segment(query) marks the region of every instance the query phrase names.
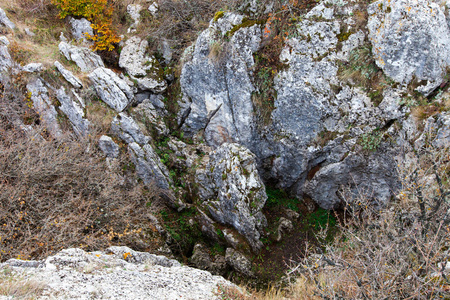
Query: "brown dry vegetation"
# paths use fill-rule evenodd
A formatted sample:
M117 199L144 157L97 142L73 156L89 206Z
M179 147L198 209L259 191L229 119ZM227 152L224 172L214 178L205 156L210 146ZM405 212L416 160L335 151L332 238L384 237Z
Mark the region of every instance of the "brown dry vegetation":
M148 215L151 211L147 204L157 200L155 188L138 183L127 169L132 167L126 159L108 165L98 149L94 139L77 140L68 132L57 140L51 139L38 124L39 120L25 100L24 94L20 87L10 84L5 84L0 100L0 260L11 258L35 259L44 257L63 248L76 247L87 249L102 249L113 244L127 245L139 250L155 250L159 242L155 227L148 221ZM35 125L33 129L23 130L22 119L31 119L30 123Z

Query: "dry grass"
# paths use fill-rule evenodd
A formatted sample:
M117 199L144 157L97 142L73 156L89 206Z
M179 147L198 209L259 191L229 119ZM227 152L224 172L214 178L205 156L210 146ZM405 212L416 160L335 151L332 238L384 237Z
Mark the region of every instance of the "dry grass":
M450 282L446 276L442 267L448 261L450 242L450 205L449 200L450 158L448 149L437 150L429 148L421 153L410 163L403 162L398 168L404 187L395 201L384 208L375 207L367 198L361 197L347 204L345 217L340 225L340 233L333 243L304 259L301 263L294 265L294 273L303 275L311 284L315 285L314 294L324 299L432 299L450 296Z
M42 292L45 286L42 282L35 280L31 278L25 278L16 275L12 275L8 269L4 269L3 272L0 276L0 296L12 297L14 299L34 299L39 296Z
M47 256L63 248L80 247L88 250L104 248L114 244L126 245L141 251L154 250L158 247L159 237L153 224L149 223L147 216L151 211L146 204L157 199L155 188L136 182L132 173L132 164L126 159L120 160L109 166L96 146L96 139L76 140L69 133L56 140L49 139L44 129L35 124L40 121L33 115L24 98L22 90L16 86L5 84L0 100L0 261L12 258L34 259ZM32 118L31 124L35 125L33 131L27 133L21 130L23 117L28 115Z

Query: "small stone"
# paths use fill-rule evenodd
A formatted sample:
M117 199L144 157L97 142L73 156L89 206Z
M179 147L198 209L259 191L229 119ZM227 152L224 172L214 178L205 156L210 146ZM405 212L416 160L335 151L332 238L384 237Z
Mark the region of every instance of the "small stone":
M100 137L99 142L99 147L107 157L113 158L117 158L119 155L119 146L113 141L111 137L104 135Z

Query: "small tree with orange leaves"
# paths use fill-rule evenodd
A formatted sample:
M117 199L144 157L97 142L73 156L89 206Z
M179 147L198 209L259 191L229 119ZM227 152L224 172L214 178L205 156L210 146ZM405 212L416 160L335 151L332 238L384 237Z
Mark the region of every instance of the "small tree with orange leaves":
M92 28L96 31L94 35L85 34L88 38L94 41L94 45L93 47L94 51L100 50L98 51L106 50L110 51L114 49L114 44L120 42L120 37L118 37L112 25L112 18L113 10L112 6L108 4L108 0L52 0L52 3L55 4L60 11L59 17L64 18L69 15L79 17L83 17L92 22Z

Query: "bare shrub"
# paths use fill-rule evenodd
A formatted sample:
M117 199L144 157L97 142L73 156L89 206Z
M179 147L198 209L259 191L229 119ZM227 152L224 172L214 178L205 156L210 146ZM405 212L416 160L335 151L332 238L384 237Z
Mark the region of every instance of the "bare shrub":
M96 139L76 140L69 132L57 140L48 138L44 129L38 125L39 119L34 115L20 84L5 81L0 99L0 260L15 258L34 259L47 256L63 248L80 247L88 250L105 248L113 244L127 245L137 250L153 250L159 246L159 235L148 217L151 209L146 205L157 199L157 190L152 186L145 186L134 179L132 163L124 158L109 165L96 146ZM32 127L27 127L23 120L28 115L33 117Z
M0 275L0 295L20 299L33 299L41 294L45 286L43 283L32 278L27 278L15 274L9 269L5 267Z
M291 274L300 274L315 285L314 295L328 299L429 299L450 296L450 286L446 266L449 259L450 234L449 174L450 162L448 149L437 150L429 147L415 157L406 159L398 166L403 185L403 189L394 201L384 208L373 207L367 198L362 197L346 205L346 213L339 227L340 232L332 244L324 245L323 250L315 251L301 262L295 265Z

